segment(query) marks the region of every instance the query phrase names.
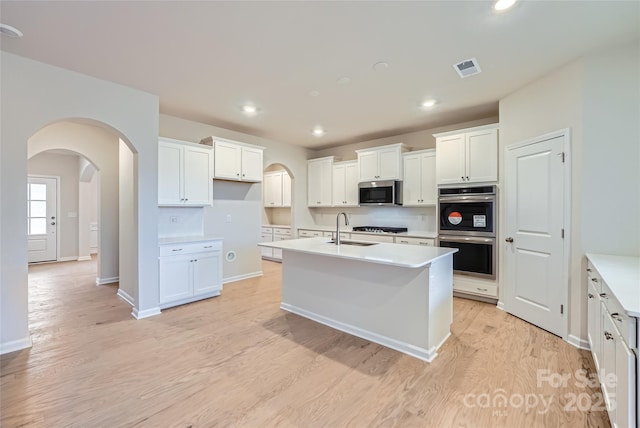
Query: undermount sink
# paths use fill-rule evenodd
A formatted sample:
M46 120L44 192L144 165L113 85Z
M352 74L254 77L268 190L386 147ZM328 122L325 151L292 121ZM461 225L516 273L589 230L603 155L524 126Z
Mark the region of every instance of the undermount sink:
M345 240L340 240L340 245L364 246L368 246L377 245L377 243L373 242L362 242ZM335 245L335 240L331 240L327 242Z

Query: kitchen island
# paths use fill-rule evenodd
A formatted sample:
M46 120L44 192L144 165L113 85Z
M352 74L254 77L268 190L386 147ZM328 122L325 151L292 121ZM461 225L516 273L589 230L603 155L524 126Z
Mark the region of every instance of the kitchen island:
M429 362L436 357L438 349L449 336L452 319L452 255L457 249L380 243L362 243L344 242L340 245L331 244L328 238L308 238L274 242L265 242L258 245L282 249L282 309Z

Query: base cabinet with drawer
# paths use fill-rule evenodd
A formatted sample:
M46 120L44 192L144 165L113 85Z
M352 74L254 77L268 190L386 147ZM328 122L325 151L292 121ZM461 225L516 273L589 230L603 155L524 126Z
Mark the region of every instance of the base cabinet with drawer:
M261 231L261 242L268 242L290 240L291 238L291 228L282 226L278 227L262 226ZM260 247L261 249L261 254L262 258L277 261L282 260L282 250L277 248Z
M637 379L639 366L637 354L638 350L638 317L630 315L616 294L616 282L625 282L627 278L621 280L624 275L617 275L615 262L628 261L633 258L597 255L587 255L587 293L588 339L601 387L605 404L612 427L637 427L638 418L638 393L640 386ZM640 300L640 290L636 289L636 302ZM640 263L637 263L636 277L640 271ZM624 295L628 298L633 296L625 291ZM625 267L622 263L619 270L624 271ZM640 282L640 276L634 283Z
M222 240L206 241L175 244L165 244L160 246L159 269L160 301L160 308L166 308L214 296L220 295L222 287Z

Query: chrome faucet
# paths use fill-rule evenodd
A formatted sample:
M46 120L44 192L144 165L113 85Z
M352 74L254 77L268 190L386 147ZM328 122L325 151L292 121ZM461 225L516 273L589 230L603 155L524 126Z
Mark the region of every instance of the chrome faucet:
M345 212L340 212L337 214L336 225L336 236L334 240L334 241L336 245L340 245L340 216L343 215L345 220L345 225L349 225L349 223L347 215Z

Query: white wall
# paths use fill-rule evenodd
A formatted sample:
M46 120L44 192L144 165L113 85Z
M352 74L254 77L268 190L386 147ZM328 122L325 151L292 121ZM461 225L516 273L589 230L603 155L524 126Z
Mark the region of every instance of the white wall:
M584 255L586 251L606 251L623 248L626 254L638 255L638 226L607 215L621 206L635 210L630 218L638 219L638 171L640 167L638 152L638 110L640 103L638 87L638 44L593 54L573 62L535 81L500 100L500 128L499 159L500 181L504 183L504 150L506 146L563 128L571 128L571 237L569 301L569 334L586 341L586 287ZM504 230L505 206L501 202L499 231ZM500 276L503 277L503 247L500 258ZM497 242L504 242L504 236L500 234Z
M91 252L91 222L97 222L97 171L94 165L89 162L86 158L82 157L79 160L79 190L78 229L78 260L89 260ZM96 252L97 250L97 237L96 239Z
M70 154L68 155L43 152L28 159L28 174L33 175L46 175L59 177L58 211L60 215L57 219L57 233L59 241L59 249L58 260L75 260L78 256L79 230L78 226L79 200L79 173L78 168L79 156Z
M581 211L582 217L583 250L587 252L640 256L640 168L640 46L637 42L585 58L584 67L584 83L583 112L584 122L582 180L583 195Z
M118 136L112 131L96 126L80 123L64 121L51 124L39 130L28 141L28 157L50 149L62 149L79 153L93 163L100 172L100 181L99 222L101 226L99 233L99 246L97 276L98 283L107 283L117 281L119 277L118 252L119 240L118 236L119 224L118 184L119 180L118 165ZM78 163L74 166L76 183L78 179ZM77 243L78 237L77 233L73 236ZM78 189L76 184L75 191L77 196Z
M262 201L262 184L237 183L214 180L213 186L214 206L204 208L204 233L222 237L224 252L234 251L237 255L236 261L230 262L225 260L223 267L223 275L226 280L259 273L261 269L260 252L257 246L260 233ZM265 147L264 156L264 166L278 163L287 167L292 176L292 207L291 222L294 229L301 224L308 224L313 221L310 213L306 206L307 168L306 160L309 156L309 151L301 147L297 147L271 140L166 115L160 115L160 136L196 143L207 136L216 136ZM227 224L227 215L231 216L231 222Z
M4 52L0 52L0 104L2 108L0 112L0 221L0 354L30 346L28 320L26 218L27 142L41 127L70 118L81 118L103 124L122 135L138 155L138 176L133 184L137 192L137 227L132 237L139 242L136 279L139 295L134 312L140 315L155 313L159 300L157 262L157 225L153 220L157 215L158 97L140 91L34 61Z
M134 181L136 173L136 158L124 141L118 138L118 203L119 211L118 218L119 222L118 239L120 244L118 256L119 268L119 287L118 294L127 301L132 304L137 301L136 270L138 263L138 243L130 238L135 235L135 222L131 220L136 218L136 189L131 185Z

